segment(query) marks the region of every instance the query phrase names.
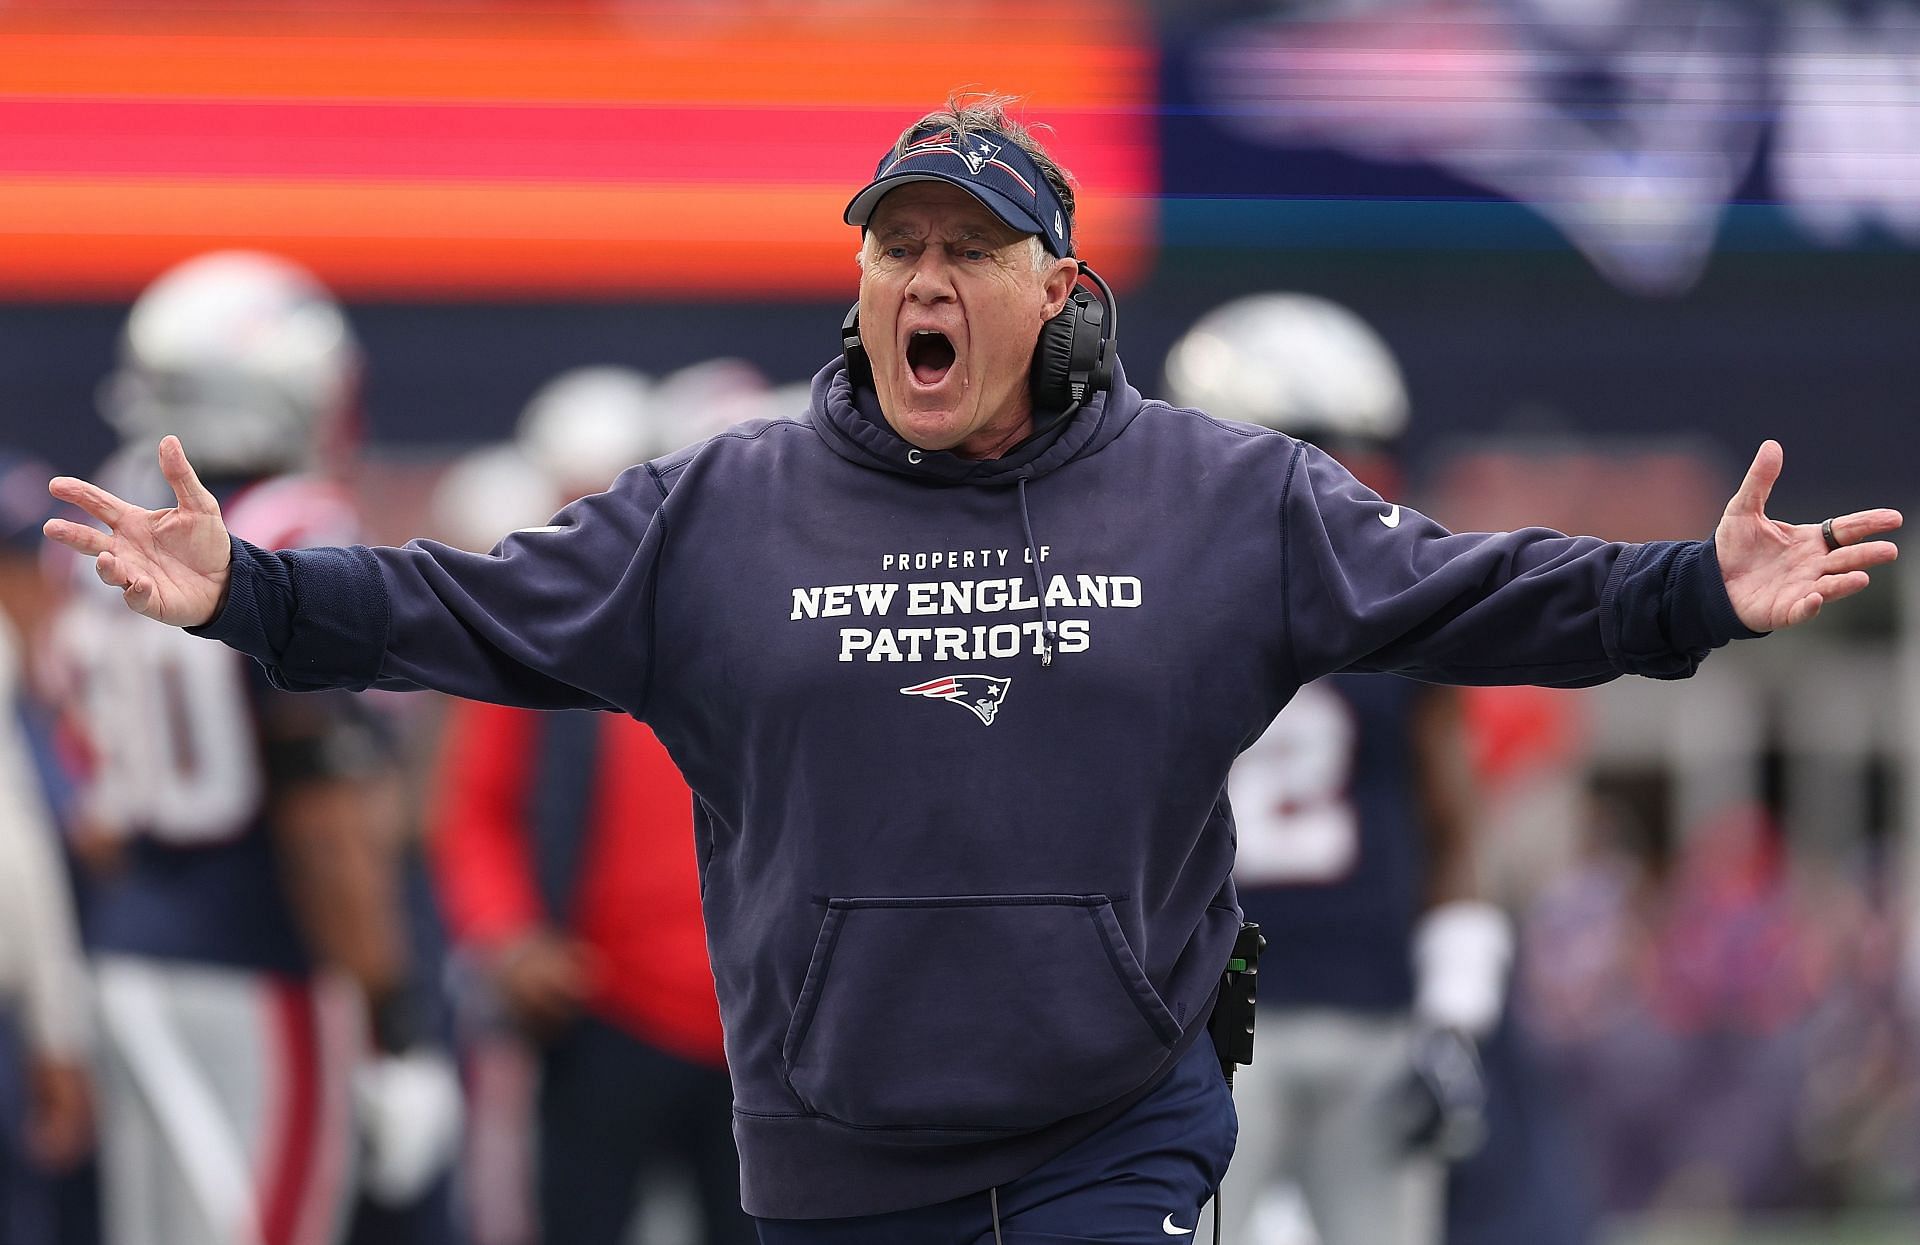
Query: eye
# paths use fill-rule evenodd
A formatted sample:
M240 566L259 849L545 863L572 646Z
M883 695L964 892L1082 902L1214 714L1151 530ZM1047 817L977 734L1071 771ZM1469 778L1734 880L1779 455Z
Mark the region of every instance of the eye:
M897 244L883 248L882 253L886 258L897 259L905 258L908 253L906 246Z
M978 262L990 258L990 252L978 247L963 248L961 252L962 258L970 262Z

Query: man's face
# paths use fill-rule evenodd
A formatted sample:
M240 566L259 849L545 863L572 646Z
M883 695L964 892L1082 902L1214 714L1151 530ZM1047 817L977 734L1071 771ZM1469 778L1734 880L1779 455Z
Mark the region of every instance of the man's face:
M1071 260L1053 259L1036 271L1029 236L1009 227L963 189L941 182L916 182L888 192L870 218L862 252L860 327L882 409L893 430L914 446L977 458L994 457L1027 436L1033 424L1028 372L1041 324L1059 311L1072 288L1076 267Z

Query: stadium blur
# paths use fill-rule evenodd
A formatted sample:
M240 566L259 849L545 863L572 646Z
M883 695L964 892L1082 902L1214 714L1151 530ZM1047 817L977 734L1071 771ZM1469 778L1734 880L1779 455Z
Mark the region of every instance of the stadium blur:
M1157 397L1170 348L1211 308L1267 290L1311 293L1357 312L1392 349L1408 393L1404 500L1459 531L1537 524L1624 540L1704 537L1762 437L1787 451L1770 513L1800 523L1866 505L1920 506L1909 423L1920 388L1920 8L1900 0L1058 0L815 0L407 0L8 1L0 4L0 449L87 475L120 445L100 411L131 302L162 271L203 252L241 247L291 258L339 297L360 349L356 424L332 463L378 541L427 534L479 548L619 468L746 418L797 416L856 288L855 239L840 211L902 125L961 87L1014 93L1079 186L1081 248L1124 305L1122 352L1142 392ZM1508 1039L1522 1047L1512 1102L1532 1123L1523 1157L1492 1146L1454 1171L1448 1241L1682 1245L1906 1242L1920 1234L1920 770L1920 575L1898 564L1811 629L1723 650L1684 686L1472 690L1464 717L1481 796L1483 871L1521 931ZM474 974L455 952L435 979L469 1092L467 1135L438 1220L373 1239L531 1243L528 1068L475 1017ZM659 426L623 440L587 421L544 426L528 405L552 378L576 368L612 368ZM431 822L439 710L401 714L414 838ZM669 1169L633 1241L691 1243L693 1210ZM61 1191L61 1234L18 1239L84 1241L85 1188ZM410 888L417 947L438 941L431 889ZM1516 1181L1534 1191L1527 1208L1473 1213Z

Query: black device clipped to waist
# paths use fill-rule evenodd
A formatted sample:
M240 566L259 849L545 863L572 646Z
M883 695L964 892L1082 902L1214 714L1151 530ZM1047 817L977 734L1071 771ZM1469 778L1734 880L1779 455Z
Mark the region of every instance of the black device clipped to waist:
M1235 1066L1252 1063L1254 1049L1255 1007L1259 956L1266 943L1256 922L1243 922L1224 973L1219 995L1209 1022L1209 1031L1224 1072L1230 1083Z
M1231 1089L1235 1067L1253 1061L1256 993L1259 957L1266 944L1256 922L1243 922L1224 972L1221 985L1209 1023L1209 1030L1227 1085ZM1223 1215L1217 1186L1212 1193L1214 1208L1212 1237L1215 1245L1221 1245Z

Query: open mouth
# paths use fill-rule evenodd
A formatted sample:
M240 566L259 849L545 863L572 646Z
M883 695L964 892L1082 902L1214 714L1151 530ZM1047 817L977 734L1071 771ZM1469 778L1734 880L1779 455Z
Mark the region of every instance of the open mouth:
M910 370L918 383L928 386L936 385L946 377L956 361L956 349L945 333L931 330L921 330L913 333L908 342L906 358Z

